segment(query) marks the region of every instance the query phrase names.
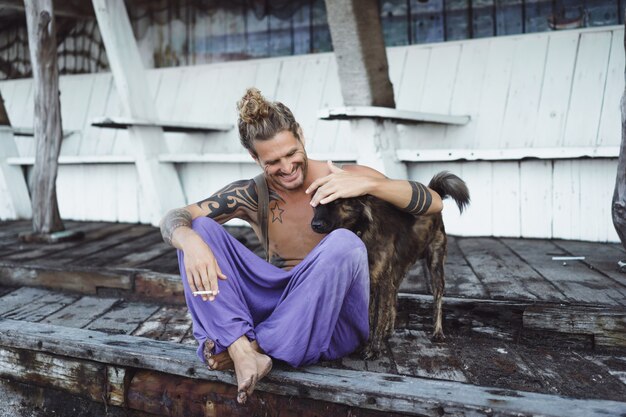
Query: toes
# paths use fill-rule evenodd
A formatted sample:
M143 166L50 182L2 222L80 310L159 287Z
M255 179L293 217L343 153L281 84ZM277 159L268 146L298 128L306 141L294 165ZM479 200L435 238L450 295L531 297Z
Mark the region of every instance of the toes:
M240 404L245 404L247 400L247 395L245 391L239 391L237 397L237 402Z

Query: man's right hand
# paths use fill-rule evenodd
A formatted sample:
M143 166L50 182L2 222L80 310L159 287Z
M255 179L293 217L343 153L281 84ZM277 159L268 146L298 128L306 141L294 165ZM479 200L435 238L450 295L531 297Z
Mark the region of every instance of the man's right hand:
M184 254L184 265L189 286L192 292L199 291L212 291L213 295L203 294L201 296L204 301L213 301L218 293L218 278L223 280L227 278L222 272L212 251L197 233L190 229L177 231L185 234L184 239L182 236L177 239L181 244L181 249Z

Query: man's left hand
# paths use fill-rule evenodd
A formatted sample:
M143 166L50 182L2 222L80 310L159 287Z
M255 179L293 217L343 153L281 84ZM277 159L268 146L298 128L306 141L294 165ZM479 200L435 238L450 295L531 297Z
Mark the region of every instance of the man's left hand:
M344 170L336 166L329 160L328 164L331 174L316 180L307 188L306 193L313 194L310 204L314 207L320 204L325 204L340 198L344 198L355 197L367 194L371 183L374 178L370 176L355 174Z

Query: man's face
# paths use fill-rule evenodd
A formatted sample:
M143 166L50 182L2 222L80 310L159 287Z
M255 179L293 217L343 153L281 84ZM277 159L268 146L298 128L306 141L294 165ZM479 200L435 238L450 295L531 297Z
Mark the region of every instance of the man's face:
M302 186L307 173L307 168L308 160L302 142L295 137L290 131L282 131L269 140L255 140L254 145L257 155L256 160L263 169L268 180L275 186L285 190L296 190Z

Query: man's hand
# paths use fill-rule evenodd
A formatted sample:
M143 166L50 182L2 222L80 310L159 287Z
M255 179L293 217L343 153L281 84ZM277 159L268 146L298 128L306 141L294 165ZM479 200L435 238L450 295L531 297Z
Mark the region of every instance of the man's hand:
M207 244L194 231L185 237L184 243L182 248L184 255L184 265L189 286L192 292L199 291L212 291L212 294L202 294L201 296L204 301L213 301L218 293L218 278L223 280L227 278L222 272L213 253Z
M306 191L307 194L314 193L310 203L314 207L320 204L325 204L340 198L345 198L361 196L369 193L372 183L377 179L371 176L352 173L339 168L328 161L328 164L331 174L316 180L310 185Z

